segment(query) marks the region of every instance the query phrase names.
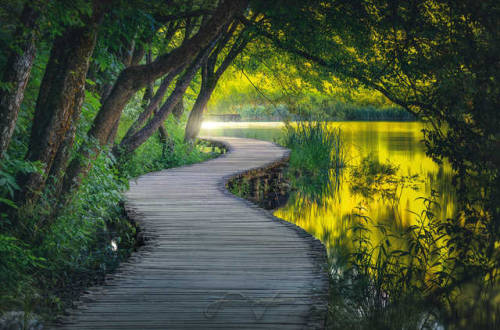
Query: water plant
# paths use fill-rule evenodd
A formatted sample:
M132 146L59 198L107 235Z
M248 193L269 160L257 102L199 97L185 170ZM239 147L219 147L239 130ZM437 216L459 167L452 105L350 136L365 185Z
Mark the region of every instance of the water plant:
M330 128L326 122L316 122L301 122L290 124L290 123L285 126L281 143L291 150L288 175L292 189L295 193L295 198L302 201L306 204L324 205L324 196L333 196L340 186L342 174L346 166L346 157L340 128Z
M457 270L460 266L460 257L446 231L448 223L436 216L438 194L434 191L429 198L419 198L424 205L422 212L414 214L415 223L406 227L400 228L390 223L376 221L368 216L362 207L355 208L350 217L340 220L348 223L342 226L348 230L345 234L352 242L349 249L332 248L329 252L330 281L329 304L329 329L342 329L348 326L358 329L470 329L478 327L484 329L497 329L500 321L498 318L500 290L498 284L493 281L489 283L487 278L479 278L465 277L457 281Z
M337 329L348 323L360 329L370 328L381 329L418 329L437 328L442 320L440 313L442 306L438 300L433 299L433 291L437 287L436 282L438 278L449 275L446 260L448 256L439 220L434 215L435 195L428 199L423 199L425 206L424 211L416 216L416 223L403 230L396 230L389 224L377 222L370 218L362 207L355 208L347 226L352 238L352 250L340 258L334 254L339 251L330 251L330 275L331 281L329 307L330 329Z

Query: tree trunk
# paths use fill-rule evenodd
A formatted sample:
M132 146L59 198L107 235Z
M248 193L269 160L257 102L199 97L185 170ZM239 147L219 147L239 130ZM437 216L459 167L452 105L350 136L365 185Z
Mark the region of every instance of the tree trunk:
M172 112L175 117L178 120L180 120L183 114L185 109L184 108L184 104L182 98L181 99L174 108Z
M118 132L120 121L116 121L112 129L108 138L108 140L106 144L111 147L113 146L115 142L116 136Z
M61 191L62 187L62 180L64 175L64 171L68 164L72 151L76 133L77 125L81 112L82 111L76 110L72 114L70 129L66 133L65 137L57 151L51 169L50 167L49 177L50 183L53 187L53 196L58 197ZM82 95L76 95L75 102L79 103L75 105L76 109L81 109L82 104L84 99L84 90L82 90Z
M73 126L72 120L79 117L84 96L86 75L89 67L89 61L96 43L97 29L104 10L100 8L94 8L94 12L84 27L70 28L54 41L50 57L40 89L35 110L35 114L30 139L27 160L41 162L43 173L30 173L21 177L22 189L17 199L23 203L32 203L36 201L39 194L43 189L59 148L62 146L60 160L66 159L73 143L75 130Z
M159 139L162 144L166 144L168 140L169 136L164 124L165 123L162 123L159 128L158 131L159 135Z
M129 46L126 58L122 61L126 68L127 67L138 65L144 56L145 52L144 47L140 46L136 48L134 39ZM113 125L113 127L109 134L108 139L106 144L112 146L114 143L119 127L119 119ZM110 94L114 86L114 83L109 83L104 86L103 94L102 92L101 96L101 100L105 101ZM154 81L148 84L143 100L144 103L147 103L153 91L153 87ZM151 53L149 53L149 58L151 58ZM150 63L150 61L147 62Z
M32 8L29 3L24 6L24 8L20 18L21 26L16 30L15 35L20 41L19 45L20 50L16 51L13 50L8 58L2 77L2 82L11 85L9 90L0 89L0 160L8 147L15 128L21 103L24 97L24 92L28 81L35 56L36 50L36 30L37 20L39 13Z
M101 100L105 100L110 94L113 87L113 84L111 83L105 83L101 88L99 93L100 97Z
M191 142L195 140L199 133L201 126L203 117L203 113L209 100L213 92L213 88L208 88L208 87L203 90L201 90L189 115L185 130L185 136L184 138L186 142Z
M162 146L162 158L166 158L167 154L172 152L173 150L174 144L172 140L171 140L165 127L164 123L162 123L158 129L159 139Z
M157 91L153 97L149 99L149 103L143 103L144 110L139 116L137 120L133 122L123 138L126 139L136 133L157 110L159 105L163 99L168 88L177 75L181 73L184 69L184 66L178 68L164 77ZM169 28L167 30L165 39L170 40L174 35L177 28L177 24L169 24ZM186 31L183 41L183 45L187 41L191 33ZM152 93L153 89L154 81L151 81L148 87ZM192 29L192 24L187 24L186 30ZM149 65L152 61L151 54L147 63ZM145 97L148 93L147 91Z
M103 146L107 140L114 123L119 119L123 109L133 95L140 89L146 86L149 81L157 79L189 63L206 47L211 43L220 32L228 20L232 18L238 12L246 8L246 0L224 0L218 7L211 19L200 30L195 36L185 42L184 45L160 57L149 65L134 66L126 69L121 73L110 95L102 106L97 116L89 133L90 136L98 141Z
M155 80L149 80L149 81L146 86L143 97L142 102L143 108L147 107L147 106L152 98L153 97L154 87ZM146 64L151 64L152 60L152 53L150 49L146 54Z

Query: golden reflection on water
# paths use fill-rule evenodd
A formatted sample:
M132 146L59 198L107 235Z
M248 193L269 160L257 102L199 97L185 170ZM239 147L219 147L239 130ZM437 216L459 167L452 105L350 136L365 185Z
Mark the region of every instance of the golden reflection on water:
M417 223L417 215L409 211L420 214L424 207L423 200L419 197L430 197L432 189L440 193L437 201L441 206L435 213L441 219L453 216L454 206L454 197L451 182L451 170L448 165L439 166L426 156L421 140L423 124L416 122L333 122L328 126L341 128L347 159L347 167L342 174L340 190L330 192L325 196L321 205L298 198L291 198L288 204L274 212L276 216L296 224L324 242L328 248L340 245L349 245L350 238L347 229L352 223L353 214L361 213L378 223L388 224L395 229L402 229ZM401 185L397 186L398 203L391 200L385 200L376 194L367 198L350 190L350 167L359 165L361 159L371 154L374 160L384 163L389 162L399 167L397 175L408 176L419 174L415 189ZM272 141L279 139L283 125L282 123L205 123L201 134L259 138Z

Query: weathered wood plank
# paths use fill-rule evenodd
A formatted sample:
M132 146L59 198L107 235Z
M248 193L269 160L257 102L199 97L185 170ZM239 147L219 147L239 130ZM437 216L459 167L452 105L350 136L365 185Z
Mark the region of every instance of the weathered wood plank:
M287 150L268 142L249 139L229 138L218 138L217 141L228 146L229 152L219 158L199 164L147 174L132 181L127 196L126 208L130 216L139 223L148 243L120 267L116 273L109 276L105 285L89 289L77 304L79 308L69 311L69 316L53 327L74 329L323 329L326 311L327 277L325 267L325 249L321 243L296 226L274 217L268 212L229 193L225 188L225 182L231 177L255 169L273 165L287 156Z

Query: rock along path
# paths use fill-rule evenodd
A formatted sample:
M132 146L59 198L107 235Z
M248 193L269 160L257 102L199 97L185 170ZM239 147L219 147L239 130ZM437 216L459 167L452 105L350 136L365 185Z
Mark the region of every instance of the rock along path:
M296 226L274 217L269 212L231 194L225 188L225 182L231 177L249 170L266 167L288 157L288 151L271 143L257 140L225 137L215 139L228 147L228 152L218 158L194 165L160 171L142 176L132 182L127 193L126 209L131 217L138 222L147 240L145 245L117 270L103 286L90 289L81 299L80 306L57 327L72 329L320 329L324 327L328 282L325 268L326 260L325 249L320 242Z

